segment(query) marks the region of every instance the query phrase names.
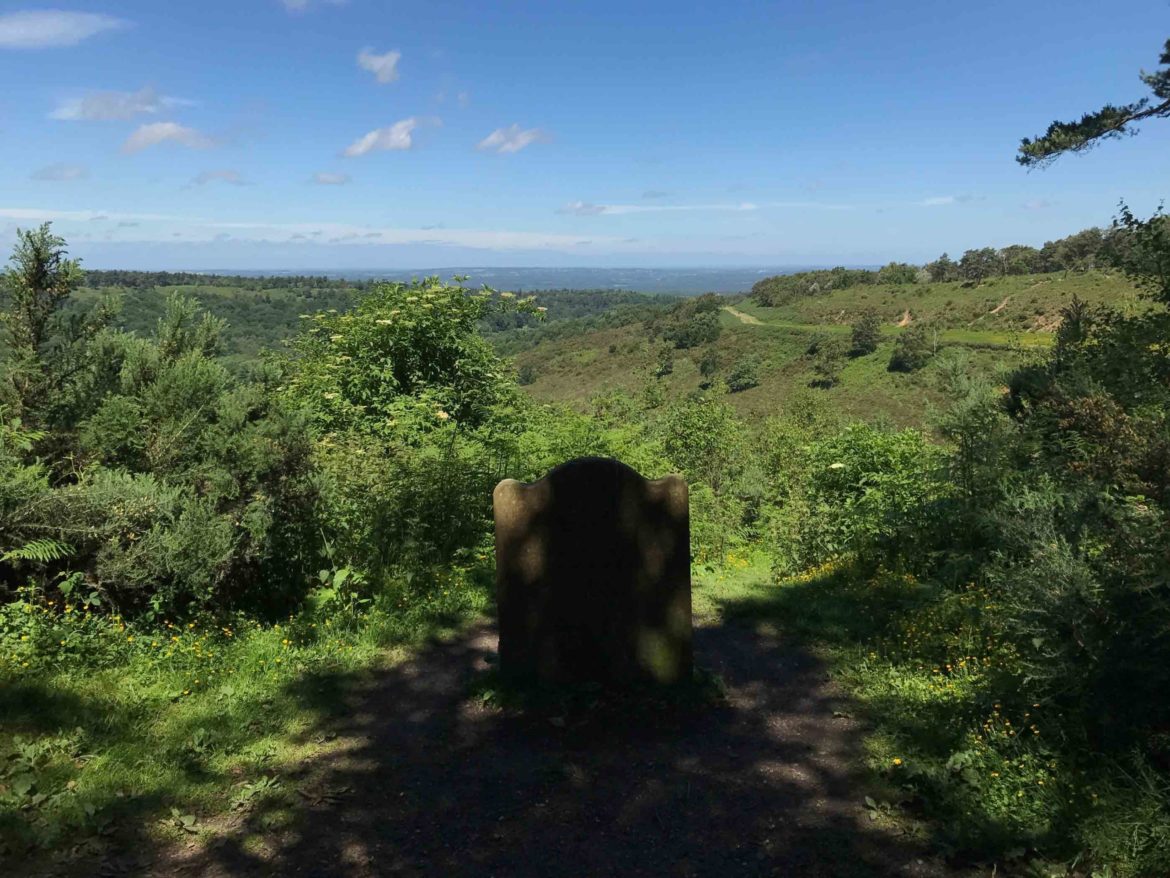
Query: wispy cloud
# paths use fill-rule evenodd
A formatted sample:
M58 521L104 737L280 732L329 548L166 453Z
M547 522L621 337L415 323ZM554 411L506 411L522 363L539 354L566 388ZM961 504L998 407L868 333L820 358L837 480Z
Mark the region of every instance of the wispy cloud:
M397 66L401 58L401 52L393 50L380 55L375 53L372 48L367 47L362 49L357 56L357 63L360 68L373 74L379 84L391 84L399 78Z
M534 143L546 141L548 137L547 133L538 128L521 129L519 125L514 123L506 128L498 128L477 144L477 149L502 154L510 154L515 153Z
M106 91L94 92L78 98L71 98L64 101L50 114L50 118L71 121L94 121L127 120L139 115L152 115L177 106L188 105L192 102L159 94L156 89L148 86L136 92Z
M315 6L327 5L332 6L342 6L347 4L348 0L279 0L282 6L290 13L299 13L304 12Z
M130 26L128 21L104 14L56 10L36 10L0 14L0 48L13 49L33 49L72 46L101 33L120 29Z
M343 185L348 184L351 180L350 175L344 173L318 172L313 175L312 181L319 185Z
M648 200L654 200L669 197L672 193L662 190L650 189L642 192L642 198Z
M125 213L98 211L0 207L0 219L21 222L86 222L99 215L104 215L120 228L133 229L124 223L142 223L137 231L126 232L122 240L161 241L179 237L191 242L211 242L228 233L234 240L258 242L288 242L298 236L359 246L371 246L426 243L494 250L572 249L583 245L579 234L575 235L496 229L443 228L442 224L425 228L376 227L336 223L324 223L220 221L175 214ZM620 245L622 238L594 235L589 246Z
M917 203L921 206L929 207L971 203L972 201L982 200L976 196L967 194L957 195L934 197L924 199Z
M781 201L758 203L749 202L669 205L661 204L597 204L580 201L570 202L558 209L558 213L583 216L604 215L618 215L669 212L751 212L763 209L838 210L853 210L851 205L820 203L821 202Z
M72 181L83 179L88 176L88 169L83 165L58 163L46 166L36 171L31 175L31 179L39 181L62 182Z
M442 121L438 119L425 120L418 117L408 117L389 126L372 130L355 141L343 151L345 157L357 157L376 151L410 150L413 146L413 133L420 125L427 123L439 125Z
M215 143L212 139L195 129L172 122L147 123L139 127L123 144L122 151L128 154L136 153L153 146L167 142L173 142L193 149L204 149L212 147Z
M250 185L237 170L230 169L218 169L216 170L205 170L192 179L192 185L201 186L216 182L239 186Z
M600 214L606 212L606 206L582 201L573 201L566 204L557 210L557 213L581 216L587 216Z
M1025 202L1022 206L1027 210L1042 210L1054 206L1052 202L1046 199L1041 198Z

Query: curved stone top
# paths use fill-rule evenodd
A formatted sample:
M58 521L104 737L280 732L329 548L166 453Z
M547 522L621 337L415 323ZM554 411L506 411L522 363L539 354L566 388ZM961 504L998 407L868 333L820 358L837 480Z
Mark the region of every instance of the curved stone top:
M494 491L501 670L542 679L619 681L640 679L677 680L690 676L690 628L689 525L687 485L679 475L648 481L622 461L591 456L562 463L536 482L501 481Z

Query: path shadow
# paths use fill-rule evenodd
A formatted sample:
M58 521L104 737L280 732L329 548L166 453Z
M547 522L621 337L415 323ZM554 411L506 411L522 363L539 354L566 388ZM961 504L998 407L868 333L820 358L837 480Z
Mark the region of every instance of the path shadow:
M353 712L307 734L336 734L350 749L304 768L304 812L291 829L257 835L242 827L196 853L159 863L156 874L354 876L745 875L837 876L942 875L949 872L910 842L867 824L862 783L855 773L860 731L818 660L763 629L732 623L696 629L696 659L702 666L721 676L727 687L726 706L667 706L648 711L593 711L571 716L496 710L468 697L470 680L493 665L496 642L492 626L481 625L448 642L432 643L411 660L356 687ZM304 681L306 699L323 685L351 685L352 680Z

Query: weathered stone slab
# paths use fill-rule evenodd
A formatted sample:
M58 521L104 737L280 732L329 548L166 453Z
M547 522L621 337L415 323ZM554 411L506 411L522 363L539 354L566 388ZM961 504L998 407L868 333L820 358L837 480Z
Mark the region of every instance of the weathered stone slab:
M645 682L675 683L691 679L692 667L688 489L679 475L650 481L616 459L580 458L556 467L543 479L527 484L512 480L500 481L494 492L500 670L513 678L555 682L595 681L610 684Z

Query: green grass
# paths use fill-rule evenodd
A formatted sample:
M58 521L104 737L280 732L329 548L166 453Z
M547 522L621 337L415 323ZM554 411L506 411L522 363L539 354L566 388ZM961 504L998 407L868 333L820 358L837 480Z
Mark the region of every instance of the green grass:
M1170 874L1170 792L1164 780L1140 765L1103 760L1077 740L1056 708L1024 703L1016 696L1019 673L1011 644L1002 640L986 615L993 596L976 586L952 590L902 574L860 571L849 565L834 564L777 582L758 555L748 566L704 578L696 590L696 607L717 618L770 628L800 642L823 658L856 702L869 728L864 744L869 771L881 792L872 808L909 832L929 837L937 849L1014 874L1049 875L1092 875L1155 876Z
M680 398L699 390L704 381L697 365L712 347L720 360L719 376L726 376L738 359L749 356L760 361L759 386L723 397L747 420L754 421L812 399L849 419L884 420L899 426L922 426L928 421L932 407L945 402L937 381L944 357L936 357L925 369L913 374L890 372L887 368L897 332L892 326L875 354L847 360L839 384L826 390L813 387L812 359L805 354L815 337L827 335L849 338L849 325L818 326L781 324L748 325L725 313L729 322L714 345L675 352L673 373L659 380L653 379L657 348L642 336L640 326L623 327L547 343L518 355L517 365L532 367L535 378L524 390L540 402L563 402L585 408L592 395L611 389L637 394L651 381L669 398ZM939 351L957 348L966 352L970 371L993 377L1035 355L1030 349L1015 346L1009 334L951 330L940 335ZM583 365L585 352L597 355Z
M943 328L995 332L1050 333L1058 321L1060 309L1067 305L1074 295L1091 304L1110 304L1129 310L1144 307L1132 282L1117 272L1089 271L993 278L968 286L961 282L926 284L858 286L798 300L777 308L762 308L747 300L735 307L766 322L781 321L797 324L850 324L867 309L876 311L884 324L897 324L909 312L911 319Z
M33 872L56 864L83 871L108 849L160 844L188 834L196 838L264 803L263 830L275 829L290 819L298 788L297 766L339 744L313 732L344 708L354 682L363 674L401 659L413 644L480 614L487 604L488 568L435 575L424 590L397 589L383 595L364 612L307 612L270 625L243 621L164 626L152 630L34 599L8 604L0 617L0 862L23 862Z
M930 325L938 350L959 349L968 352L970 370L992 377L1039 355L1051 345L1061 310L1075 295L1091 303L1107 303L1129 311L1145 307L1132 284L1121 275L1091 272L998 278L968 288L961 283L857 287L805 299L779 308L762 307L749 300L732 303L736 310L761 322L749 324L725 310L720 314L721 336L713 345L675 352L673 373L655 382L667 398L679 398L699 390L703 382L697 365L712 348L720 360L719 376L726 376L737 360L748 355L761 361L760 386L726 397L740 415L750 419L775 413L808 394L815 377L807 350L814 338L827 336L847 340L854 320L867 309L876 309L884 321L883 343L874 354L848 362L836 387L812 392L846 418L888 421L899 426L921 426L929 420L930 406L943 402L935 381L940 359L914 375L891 373L886 368L904 317ZM640 321L625 325L552 338L517 354L516 364L530 367L536 379L525 389L539 402L567 402L583 408L595 393L611 390L639 393L653 378L660 342L647 341Z

